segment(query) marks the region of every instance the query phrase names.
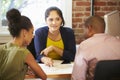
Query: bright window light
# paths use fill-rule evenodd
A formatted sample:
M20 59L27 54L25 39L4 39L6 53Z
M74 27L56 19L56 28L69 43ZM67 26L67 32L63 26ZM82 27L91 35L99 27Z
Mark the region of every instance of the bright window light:
M26 16L30 18L34 26L35 30L38 28L43 26L47 24L45 24L44 14L46 9L51 6L56 6L60 8L62 10L65 21L65 26L67 27L71 27L72 29L72 0L0 0L1 1L0 4L1 8L0 6L0 33L1 35L3 31L3 35L4 34L9 31L7 31L7 26L6 13L9 9L13 8L20 9L18 10L22 13L21 14Z

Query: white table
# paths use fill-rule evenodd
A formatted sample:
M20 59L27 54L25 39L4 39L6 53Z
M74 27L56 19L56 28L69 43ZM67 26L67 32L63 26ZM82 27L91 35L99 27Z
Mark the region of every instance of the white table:
M43 70L46 74L47 76L47 80L70 80L72 72L73 66L73 62L72 62L68 64L60 64L63 62L60 60L54 60L54 62L53 67L46 66L45 64L39 63L39 65ZM24 80L40 80L42 79L35 77L37 78L34 78L30 79L32 78L26 79Z
M73 67L73 62L69 64L60 64L63 62L59 60L54 60L54 62L53 67L49 67L44 64L39 64L46 74L48 78L71 78L72 71Z

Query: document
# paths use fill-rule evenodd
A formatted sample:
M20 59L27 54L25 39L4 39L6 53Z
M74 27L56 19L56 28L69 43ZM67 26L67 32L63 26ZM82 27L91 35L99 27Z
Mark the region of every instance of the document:
M44 64L39 64L44 71L47 75L51 75L64 74L71 74L72 72L73 66L73 62L68 64L60 64L64 61L58 60L54 60L54 62L53 67L50 67Z

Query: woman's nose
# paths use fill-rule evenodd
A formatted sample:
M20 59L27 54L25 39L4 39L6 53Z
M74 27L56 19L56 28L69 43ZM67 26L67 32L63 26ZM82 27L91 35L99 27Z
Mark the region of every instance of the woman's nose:
M57 21L52 21L52 24L55 24L56 22Z

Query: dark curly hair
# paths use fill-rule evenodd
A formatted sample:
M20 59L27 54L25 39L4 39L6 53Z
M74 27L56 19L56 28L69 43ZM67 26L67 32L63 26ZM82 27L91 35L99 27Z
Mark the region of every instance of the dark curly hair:
M21 16L21 14L18 10L13 8L14 9L9 10L6 15L6 16L8 20L8 29L10 33L13 37L18 37L19 36L22 29L24 29L28 31L29 29L33 27L33 24L32 24L30 19L29 18L25 16Z

